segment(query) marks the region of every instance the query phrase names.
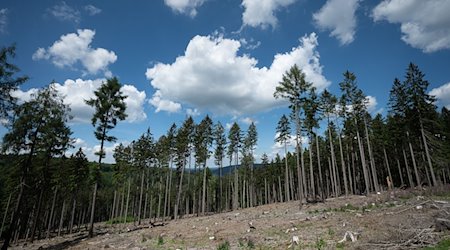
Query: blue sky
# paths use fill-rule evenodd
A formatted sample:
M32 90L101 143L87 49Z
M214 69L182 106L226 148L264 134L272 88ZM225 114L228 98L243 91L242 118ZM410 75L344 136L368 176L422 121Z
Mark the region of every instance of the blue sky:
M224 125L238 122L243 130L247 129L249 122L254 121L258 129L259 139L256 152L258 156L265 152L271 156L280 150L274 143L275 127L281 115L289 113L286 103L273 99L273 91L282 74L296 62L305 72L307 79L321 90L325 88L340 96L338 84L345 69L357 74L359 86L370 99L369 109L374 115L377 111L386 114L386 103L394 77L403 78L408 62L415 62L425 74L430 83L430 90L438 99L438 105L450 107L450 14L450 0L389 0L381 1L337 0L320 1L306 0L170 0L125 1L121 0L38 1L5 0L0 3L0 44L4 46L17 43L17 55L13 62L31 79L14 94L23 101L29 99L29 94L55 80L67 103L71 106L74 119L71 123L77 147L84 147L91 160L98 145L89 122L92 111L82 100L92 97L93 92L106 77L118 76L127 98L129 120L120 123L112 132L120 142L128 143L137 138L149 127L156 138L165 133L173 122L179 125L190 113L197 122L207 114ZM109 144L107 161L112 162L111 150L115 145ZM0 127L0 136L6 132L5 127Z

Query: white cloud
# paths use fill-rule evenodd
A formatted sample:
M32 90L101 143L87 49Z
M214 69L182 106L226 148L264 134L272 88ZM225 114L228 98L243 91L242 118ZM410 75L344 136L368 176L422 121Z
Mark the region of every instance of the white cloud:
M450 17L449 13L450 7L450 1L446 0L422 1L424 0L384 0L373 9L372 14L374 21L386 20L390 23L397 23L401 24L402 40L413 47L420 49L427 53L450 48Z
M0 9L0 33L5 33L7 29L8 19L8 12L9 12L7 8L2 8L4 9Z
M171 8L174 12L188 15L192 18L196 16L197 14L197 8L201 6L206 0L164 0L164 3Z
M103 48L92 48L91 43L95 35L95 31L88 29L78 29L76 33L71 33L61 36L59 40L55 41L48 49L40 48L33 54L32 59L35 60L42 60L40 59L50 60L56 66L61 68L68 67L72 68L76 66L77 63L81 63L84 69L90 74L96 74L100 72L109 73L108 65L115 62L117 58L116 54L112 51L109 51Z
M367 96L366 99L366 107L369 113L380 113L375 111L378 111L376 110L378 103L376 97L372 96Z
M275 133L274 138L274 144L272 146L272 151L270 155L271 157L275 157L276 154L280 154L279 155L284 157L284 146L285 148L284 143L278 142L275 141L278 137L280 133ZM289 152L293 152L295 151L296 141L297 136L295 134L291 134L287 139L287 151ZM302 144L302 148L305 148L309 143L309 138L306 136L301 136L299 142L300 143Z
M166 111L170 113L175 113L180 111L181 109L181 104L166 99L162 99L160 90L156 91L152 98L149 101L149 103L155 107L157 107L156 108L155 112Z
M189 116L196 117L194 116L198 116L202 113L196 108L193 109L189 108L186 110L186 114Z
M242 18L244 27L246 26L266 28L271 25L274 29L277 25L278 21L275 15L275 12L282 8L286 7L294 3L297 0L242 0L242 5L245 9Z
M93 16L101 13L102 11L102 10L98 8L93 5L86 5L85 7L84 5L84 10L91 16Z
M355 13L359 5L360 0L328 0L322 8L317 12L313 14L313 18L316 24L320 29L327 30L331 30L330 36L336 37L339 41L341 45L345 45L353 42L355 33L356 25L356 18Z
M55 5L47 10L52 16L61 21L68 21L76 23L79 23L81 19L81 16L79 11L75 9L70 6L64 1L60 2L60 3Z
M444 106L448 109L450 109L450 82L439 87L432 89L429 94L435 96L438 102Z
M70 115L73 116L72 122L77 123L90 123L94 109L86 104L84 101L95 97L94 91L99 88L105 79L86 80L78 79L74 80L68 79L63 84L55 83L55 88L64 98L64 103L68 105L71 109ZM147 116L144 111L144 107L146 95L144 91L138 91L133 85L123 85L121 91L128 97L124 100L127 106L126 112L128 116L126 121L131 123L145 120ZM37 89L33 88L27 91L17 90L11 93L22 102L30 100L30 96L38 91Z
M301 37L299 45L288 52L276 54L270 67L257 67L257 59L253 58L248 55L237 55L241 45L240 41L213 36L195 36L189 43L185 51L184 55L180 56L171 64L158 63L151 68L147 69L146 75L156 91L150 103L157 108L157 112L162 110L172 112L179 111L182 105L188 105L201 111L206 110L219 114L225 114L238 115L254 113L269 110L286 102L274 98L273 94L284 73L296 64L302 69L306 76L306 80L312 82L320 91L331 83L322 75L322 67L319 61L320 56L316 49L318 45L316 33Z
M251 123L257 124L259 122L249 117L243 117L245 118L241 118L240 120L243 124L250 125L251 125Z
M126 113L128 114L127 121L132 123L133 122L141 121L146 120L147 116L144 110L144 104L146 99L146 95L145 91L141 91L137 90L135 86L131 85L126 85L126 84L121 87L121 92L128 97L123 101L125 102L127 107L127 111Z

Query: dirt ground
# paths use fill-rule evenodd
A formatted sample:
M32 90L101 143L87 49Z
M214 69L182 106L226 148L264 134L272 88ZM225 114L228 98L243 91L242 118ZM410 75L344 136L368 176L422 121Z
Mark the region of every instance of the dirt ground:
M448 186L433 194L427 189L415 190L400 190L367 196L352 196L329 199L322 203L304 204L300 211L298 202L278 203L224 213L200 217L184 218L177 221L169 221L164 226L150 227L148 221L139 227L135 226L131 223L111 226L99 223L96 228L97 236L88 240L85 232L28 243L21 242L10 249L189 249L366 249L419 249L425 246L433 245L442 240L450 237L450 230L436 228L436 218L450 219L450 187Z

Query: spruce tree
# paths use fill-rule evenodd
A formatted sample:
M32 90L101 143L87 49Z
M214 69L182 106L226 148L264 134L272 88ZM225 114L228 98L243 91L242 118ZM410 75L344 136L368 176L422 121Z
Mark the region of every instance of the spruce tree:
M116 137L109 135L111 129L113 129L117 124L118 120L124 120L128 115L125 113L126 107L124 100L127 97L120 91L121 85L116 77L109 79L104 83L94 92L95 96L96 97L85 101L87 104L95 109L91 122L96 129L94 132L96 139L100 141L100 151L95 153L99 156L97 167L94 174L95 178L93 190L93 194L90 219L89 237L93 237L95 210L95 206L98 184L98 176L100 172L102 160L105 156L104 147L104 142L112 142L116 141Z

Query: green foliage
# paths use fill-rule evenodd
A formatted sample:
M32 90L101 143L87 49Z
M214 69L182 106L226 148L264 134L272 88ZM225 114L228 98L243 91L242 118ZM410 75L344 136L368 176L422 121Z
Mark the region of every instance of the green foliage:
M127 223L135 221L135 217L131 216L126 216L126 218L122 217L117 217L107 221L106 224L116 224Z
M320 238L318 238L315 243L315 247L316 249L321 250L325 248L327 244L326 243L324 239Z
M162 235L159 235L158 237L157 244L160 246L164 244L164 239Z
M11 92L15 90L22 84L28 80L28 76L15 77L15 74L19 72L19 68L10 62L11 58L15 58L15 45L12 45L8 47L2 47L0 50L0 119L9 119L11 114L10 113L16 105L16 98L11 95Z
M223 242L215 249L220 250L229 250L230 248L230 243L227 241Z
M427 247L423 248L423 250L446 250L450 249L450 239L445 239L441 241L435 246Z

